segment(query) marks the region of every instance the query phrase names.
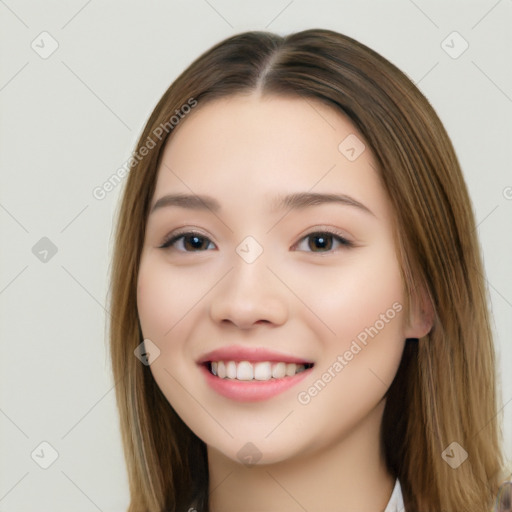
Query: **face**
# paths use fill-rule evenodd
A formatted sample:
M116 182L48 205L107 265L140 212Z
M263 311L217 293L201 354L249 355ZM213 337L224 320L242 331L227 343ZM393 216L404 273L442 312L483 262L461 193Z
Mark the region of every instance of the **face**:
M161 351L149 367L159 388L188 427L211 448L237 462L248 455L262 463L273 463L303 456L339 443L383 405L383 398L396 373L406 338L423 336L420 323L413 318L405 318L405 299L392 232L393 211L376 172L377 166L369 149L348 118L319 102L293 98L241 95L213 101L197 108L178 127L165 148L148 221L139 272L137 298L142 334ZM202 196L196 201L161 199L172 194Z

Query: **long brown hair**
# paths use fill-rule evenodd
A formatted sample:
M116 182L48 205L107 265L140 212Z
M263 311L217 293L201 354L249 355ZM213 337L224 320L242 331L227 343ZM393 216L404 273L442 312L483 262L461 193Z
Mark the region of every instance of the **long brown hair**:
M109 299L111 304L110 349L124 451L127 464L131 498L129 512L183 511L193 504L198 511L208 511L208 471L206 446L180 419L154 381L150 369L134 356L134 351L143 339L137 314L136 293L139 264L149 207L154 191L162 150L173 129L169 120L195 100L200 107L207 101L235 94L255 92L318 100L347 115L368 143L379 165L379 176L394 208L396 227L396 245L408 301L418 300L420 289L429 299L435 312L432 332L416 342L407 342L398 372L387 394L387 402L382 425L382 442L389 471L401 481L406 512L429 512L452 511L479 512L491 510L503 473L494 350L489 320L488 299L473 213L464 179L451 141L431 105L407 76L379 54L351 38L329 30L311 29L282 37L268 32L246 32L223 40L194 61L167 90L152 113L137 144L136 153L146 155L135 160L127 179L117 223ZM456 469L448 465L445 454L454 449L466 452L469 458ZM184 114L178 123L187 122Z

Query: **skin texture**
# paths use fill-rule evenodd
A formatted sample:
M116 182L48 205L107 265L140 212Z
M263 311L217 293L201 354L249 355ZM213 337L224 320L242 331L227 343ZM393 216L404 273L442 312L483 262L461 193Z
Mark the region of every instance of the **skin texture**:
M361 137L346 117L318 101L279 97L262 97L254 93L219 99L198 107L181 123L165 147L152 204L166 193L203 194L216 198L223 208L217 213L174 207L159 208L149 216L138 281L138 308L143 335L159 347L160 355L149 367L160 389L189 428L207 444L210 476L210 504L212 512L282 510L374 512L385 509L395 483L382 460L379 433L386 393L398 369L406 338L421 338L431 328L415 307L405 319L405 300L392 233L392 209L376 172L377 165L368 147L352 162L337 147L351 133ZM283 393L261 402L243 403L220 396L208 386L195 361L208 351L233 344L274 349L315 362L310 377ZM294 210L270 211L272 197L295 192L339 193L349 195L371 210L371 214L352 206L330 203ZM339 372L332 367L365 329L376 324L384 313L388 321L367 342ZM171 248L159 248L167 236L180 228L201 233L203 250L180 238ZM246 236L253 236L264 252L250 265L235 250ZM330 368L335 376L306 404L298 401L298 393L307 391ZM262 456L254 466L243 465L237 452L250 441ZM336 230L354 246L342 246L334 238L328 239L326 247L307 234Z

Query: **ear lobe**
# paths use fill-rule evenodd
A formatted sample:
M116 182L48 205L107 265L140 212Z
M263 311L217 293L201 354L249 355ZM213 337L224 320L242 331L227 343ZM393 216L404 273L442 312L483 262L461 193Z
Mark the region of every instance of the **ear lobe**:
M408 322L405 328L405 335L406 339L412 338L419 339L427 335L431 330L434 324L434 310L431 298L423 286L421 292L413 297L411 301L411 306L409 314Z

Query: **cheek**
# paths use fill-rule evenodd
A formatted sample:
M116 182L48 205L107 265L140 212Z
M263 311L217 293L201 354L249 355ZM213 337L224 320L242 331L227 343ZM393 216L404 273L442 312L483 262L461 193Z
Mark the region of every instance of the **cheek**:
M400 337L402 331L403 291L400 270L394 252L390 249L365 253L354 253L346 263L335 270L326 267L318 270L306 280L309 291L305 296L309 298L309 304L321 321L335 333L335 344L344 344L355 338L361 333L363 338L366 329L376 325L377 329L387 336L393 332L395 337Z
M169 336L191 308L197 300L198 291L192 286L186 272L176 272L170 273L168 268L160 263L156 258L142 258L139 272L137 290L137 305L142 331L145 337L149 338L153 337L158 340L162 341Z
M163 270L156 264L146 264L142 262L140 267L137 290L137 305L140 324L144 338L152 340L163 352L173 348L168 342L175 333L176 327L179 323L179 318L183 316L184 296L176 291L177 282L171 283Z
M161 337L165 331L165 325L166 311L172 311L172 304L168 304L170 298L165 291L166 288L162 279L158 275L158 269L154 266L148 265L141 261L139 272L137 287L137 308L142 331L144 338L152 339Z
M158 346L162 357L157 358L150 366L154 374L168 370L179 375L183 374L184 363L189 364L195 348L189 341L197 326L208 318L208 305L207 296L218 278L216 273L205 269L184 268L176 269L154 255L141 259L137 288L137 305L140 324L144 339L149 339Z
M322 399L338 401L342 396L342 408L355 411L359 408L362 414L369 403L377 403L393 380L400 362L405 341L404 334L404 300L401 273L394 251L390 249L380 251L351 265L347 265L347 270L340 273L330 285L331 293L329 303L324 303L325 320L337 334L325 343L326 356L322 362L326 371L337 361L340 365L332 371L337 375L336 382ZM358 393L347 393L347 389L357 389Z

